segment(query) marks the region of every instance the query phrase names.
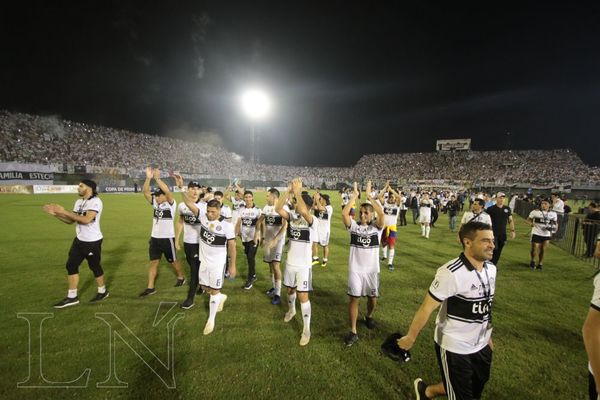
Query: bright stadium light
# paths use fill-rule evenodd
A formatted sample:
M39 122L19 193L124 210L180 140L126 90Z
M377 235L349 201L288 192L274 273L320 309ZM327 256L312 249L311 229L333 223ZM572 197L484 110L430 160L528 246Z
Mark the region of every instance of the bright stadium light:
M250 89L243 93L241 97L241 103L243 112L251 119L255 121L263 120L269 116L271 109L271 102L269 96L263 91L259 89Z

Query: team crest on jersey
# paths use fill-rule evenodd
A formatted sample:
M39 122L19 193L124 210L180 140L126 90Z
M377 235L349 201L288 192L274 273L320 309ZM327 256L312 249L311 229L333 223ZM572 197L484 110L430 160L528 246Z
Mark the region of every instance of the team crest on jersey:
M221 231L222 229L221 225L219 225L216 227L216 231Z

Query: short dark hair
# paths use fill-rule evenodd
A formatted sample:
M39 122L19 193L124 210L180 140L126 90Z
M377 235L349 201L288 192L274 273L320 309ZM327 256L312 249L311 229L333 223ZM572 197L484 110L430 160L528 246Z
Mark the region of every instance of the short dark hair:
M360 209L364 208L368 210L368 211L372 213L374 212L374 208L372 204L370 203L362 203L360 206L359 211L360 213Z
M280 195L280 193L278 189L274 188L271 188L267 191L270 193L276 196L277 197L281 196Z
M459 237L460 241L464 249L464 239L467 238L472 240L476 237L476 232L484 230L492 230L492 227L488 224L482 222L474 221L473 222L469 222L461 226L459 233Z
M221 191L216 191L212 194L215 196L219 196L223 197L223 192Z
M325 200L326 204L326 205L330 205L331 204L330 200L330 196L328 194L324 194L320 196Z
M485 200L478 198L476 199L475 199L474 203L478 203L481 207L485 207Z
M307 207L311 207L313 204L313 198L307 193L302 193L301 196L303 200Z
M215 208L221 208L221 204L218 200L214 199L211 199L211 200L207 202L207 209L208 207Z
M246 196L244 195L248 195L248 194L253 196L253 192L249 190L245 190L247 191L244 191L243 195Z

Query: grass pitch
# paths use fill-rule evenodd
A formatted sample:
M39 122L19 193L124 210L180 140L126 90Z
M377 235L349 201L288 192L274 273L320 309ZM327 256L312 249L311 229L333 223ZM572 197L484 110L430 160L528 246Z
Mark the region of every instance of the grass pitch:
M379 327L371 332L360 324L358 343L346 349L341 338L348 331L346 286L349 237L341 222L339 195L332 193L334 209L330 258L327 268L313 267L312 338L307 348L298 347L302 326L301 318L286 325L282 320L288 305L272 306L264 293L271 285L266 264L262 264L262 250L257 255L258 280L251 292L241 289L247 269L242 248L238 243L238 279L226 281L223 291L229 296L223 312L217 315L215 333L205 337L201 334L208 314L207 296L197 297L194 309L184 311L171 303L184 301L187 287L174 288L175 275L164 260L160 267L156 295L141 300L138 295L146 286L148 242L152 221L151 208L141 195L102 195L103 261L110 297L97 305L87 303L96 294L93 276L85 264L81 266L80 305L57 311L50 306L66 295L66 271L64 266L75 229L41 212L42 203L55 202L71 209L77 195L0 195L3 233L0 237L1 376L0 399L124 398L196 398L381 399L386 398L413 399L412 380L420 376L427 382L438 382L440 376L433 349L433 316L412 350L413 360L402 366L379 355L379 344L394 330L406 331L438 267L462 251L447 225L447 217L442 213L428 240L421 238L419 225L399 226L394 273L381 266L381 295L375 317ZM494 311L494 357L491 378L484 392L484 399L586 399L587 387L586 357L580 332L592 292L592 267L551 245L542 272L527 269L529 228L516 216L517 238L507 243L499 266ZM264 193L256 193L256 204L264 206ZM360 317L364 317L366 302L362 301ZM41 322L42 340L38 345Z

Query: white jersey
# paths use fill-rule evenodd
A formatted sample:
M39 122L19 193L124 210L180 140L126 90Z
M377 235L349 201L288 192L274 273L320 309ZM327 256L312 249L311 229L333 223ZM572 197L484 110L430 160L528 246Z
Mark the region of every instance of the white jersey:
M496 268L492 263L486 262L483 270L479 273L462 253L458 258L453 259L438 269L434 280L429 289L429 295L438 301L442 303L436 319L436 325L434 339L438 345L448 351L460 354L472 354L484 348L489 342L492 332L492 303L495 292Z
M232 216L232 212L231 208L227 205L226 204L222 204L221 207L220 215L221 219L227 219L231 220Z
M264 237L265 241L270 241L277 235L281 228L283 223L283 219L275 210L275 206L265 205L262 210L262 214L264 217ZM282 241L285 237L285 235L281 235Z
M531 233L532 235L536 235L544 237L551 237L552 233L556 232L557 226L557 216L556 212L552 211L547 211L547 212L537 209L530 212L528 219L531 219L533 221L533 225Z
M350 200L350 196L346 193L342 193L341 196L341 201L342 207L348 204Z
M331 205L327 205L324 210L314 210L313 215L317 218L318 222L318 231L329 232L330 228L333 211L333 207Z
M215 220L210 222L204 213L200 217L199 253L200 265L204 268L225 270L224 269L227 258L227 246L228 240L235 239L234 228L232 224L226 221Z
M471 211L466 211L463 215L461 220L461 224L465 224L471 222L481 222L487 224L491 227L492 223L490 215L483 211L478 214L476 214Z
M156 201L155 196L152 196L152 204L154 211L153 215L154 219L152 230L151 237L156 238L175 238L173 219L176 213L176 203L175 199L171 205L167 200L163 203L159 204Z
M103 203L96 195L88 199L78 199L75 203L73 210L73 212L80 216L86 216L88 211L95 211L96 215L93 220L86 224L81 224L76 221L76 236L80 241L89 242L94 242L104 238L100 229L100 220L103 207Z
M350 235L349 271L360 273L371 273L380 271L379 248L382 232L374 223L367 225L361 225L353 220L349 229Z
M254 206L249 208L245 206L238 209L238 218L241 219L241 234L242 242L249 242L253 240L255 236L256 230L256 226L259 218L261 214L261 210Z
M179 214L183 219L184 223L183 227L184 237L183 239L184 243L198 244L198 237L200 230L200 220L199 216L204 214L200 208L201 202L197 202L196 205L198 207L200 212L199 215L194 214L187 206L185 203L180 203L178 208ZM206 203L203 204L206 206Z
M396 226L400 208L396 203L388 203L386 200L383 205L384 217L384 226Z
M407 208L406 204L407 198L405 196L401 196L400 199L400 210L407 210Z
M427 200L421 200L420 203L419 214L427 218L431 218L431 207L433 207L433 203L431 199Z
M287 265L302 268L310 268L312 265L312 242L317 241L317 223L316 218L313 217L313 222L310 226L307 221L299 214L292 210L288 211L288 213L290 218L288 227L289 245L287 260Z
M556 212L558 214L564 214L564 201L561 199L557 199L556 202L553 203L552 207L552 211Z

